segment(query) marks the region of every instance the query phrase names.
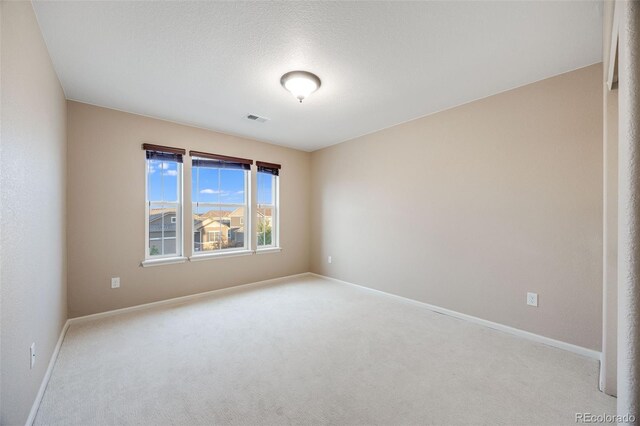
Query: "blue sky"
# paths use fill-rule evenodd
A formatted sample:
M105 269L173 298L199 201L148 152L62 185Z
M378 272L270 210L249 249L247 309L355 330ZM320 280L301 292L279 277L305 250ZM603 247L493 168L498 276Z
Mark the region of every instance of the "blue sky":
M155 160L148 160L148 171L149 175L148 186L148 197L150 201L177 201L177 163L173 162L166 162Z
M240 204L244 203L244 171L231 169L194 168L192 170L192 197L191 202L204 202ZM154 160L149 160L149 183L148 192L150 201L177 201L177 163ZM268 204L272 202L272 175L258 173L258 202Z
M244 203L244 170L204 168L195 166L192 170L192 202L236 203L240 204Z
M260 204L272 204L272 189L273 175L269 174L262 173L258 173L257 179L258 193L258 197L257 202Z

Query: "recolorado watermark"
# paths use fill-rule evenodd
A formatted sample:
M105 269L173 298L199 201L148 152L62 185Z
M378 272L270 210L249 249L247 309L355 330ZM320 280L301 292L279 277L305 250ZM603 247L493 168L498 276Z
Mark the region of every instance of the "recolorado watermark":
M635 415L629 414L620 415L608 414L598 414L588 413L575 413L575 419L576 423L591 424L615 424L632 423L636 421Z

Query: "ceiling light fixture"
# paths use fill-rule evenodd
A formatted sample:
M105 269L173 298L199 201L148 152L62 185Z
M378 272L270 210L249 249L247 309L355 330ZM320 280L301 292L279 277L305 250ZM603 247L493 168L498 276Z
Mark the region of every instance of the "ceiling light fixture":
M321 86L321 80L316 75L306 71L292 71L283 75L280 81L282 86L296 97L300 103L307 97Z

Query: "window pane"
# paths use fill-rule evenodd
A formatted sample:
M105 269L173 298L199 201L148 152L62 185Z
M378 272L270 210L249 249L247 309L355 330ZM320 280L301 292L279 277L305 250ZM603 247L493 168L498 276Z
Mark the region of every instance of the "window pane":
M273 207L259 207L257 211L258 222L257 226L258 240L258 246L268 246L273 244L272 230L273 228Z
M218 181L219 176L218 169L196 167L192 167L192 202L218 202L219 185Z
M258 189L257 200L258 204L273 204L273 187L275 179L273 175L266 173L257 173L257 181Z
M221 216L215 208L202 206L196 207L194 204L193 211L194 235L199 236L198 240L194 240L194 252L205 252L219 249L218 241L215 237L214 232L220 233L221 223Z
M207 203L243 204L245 199L245 171L233 169L222 169L203 167L192 167L192 199L194 202Z
M178 163L171 161L147 160L148 192L148 200L153 201L178 201Z
M221 169L220 172L221 177L220 200L221 203L235 203L239 204L244 202L245 170L227 169Z
M275 215L276 187L277 181L275 176L269 173L258 173L257 180L258 191L257 196L258 207L257 214L257 248L273 246L276 244L276 232L274 220Z
M229 226L227 244L227 248L241 248L245 247L245 221L246 209L242 206L235 208L231 208L229 212Z
M150 256L176 255L177 251L177 240L176 235L177 227L179 226L175 206L169 206L155 203L150 205L149 214L149 252Z

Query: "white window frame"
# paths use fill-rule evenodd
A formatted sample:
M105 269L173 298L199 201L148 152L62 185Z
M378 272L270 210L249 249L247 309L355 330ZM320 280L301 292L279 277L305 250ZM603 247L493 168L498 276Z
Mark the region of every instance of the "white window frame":
M191 239L192 255L189 260L200 260L212 257L221 257L230 255L251 253L251 232L247 232L250 221L251 213L251 184L251 169L242 171L244 172L244 204L204 202L194 202L192 199L192 216L190 221L192 226ZM196 251L194 235L196 231L194 227L193 215L200 207L223 208L228 207L233 208L244 207L244 215L242 218L245 224L244 241L244 247L231 248L202 251ZM192 186L195 187L196 183L192 181ZM222 240L222 234L220 231L220 240ZM194 166L192 164L192 171Z
M273 180L272 191L272 200L273 204L261 204L257 198L256 220L259 225L259 220L257 217L259 209L264 208L272 208L272 213L271 236L272 240L270 245L258 245L259 241L259 235L256 227L256 252L264 252L276 250L280 250L279 231L280 226L279 219L279 189L280 179L279 175L274 175L269 173L261 173L266 175L270 175ZM256 192L259 198L259 177L261 172L257 172L256 181L256 185L258 188Z
M183 256L183 221L183 164L176 161L177 179L177 201L150 201L148 192L149 184L149 163L150 159L145 158L145 238L144 242L145 246L145 259L142 263L143 266L165 263L173 263L186 260ZM151 255L149 245L150 238L149 233L149 216L151 203L176 208L176 254Z

